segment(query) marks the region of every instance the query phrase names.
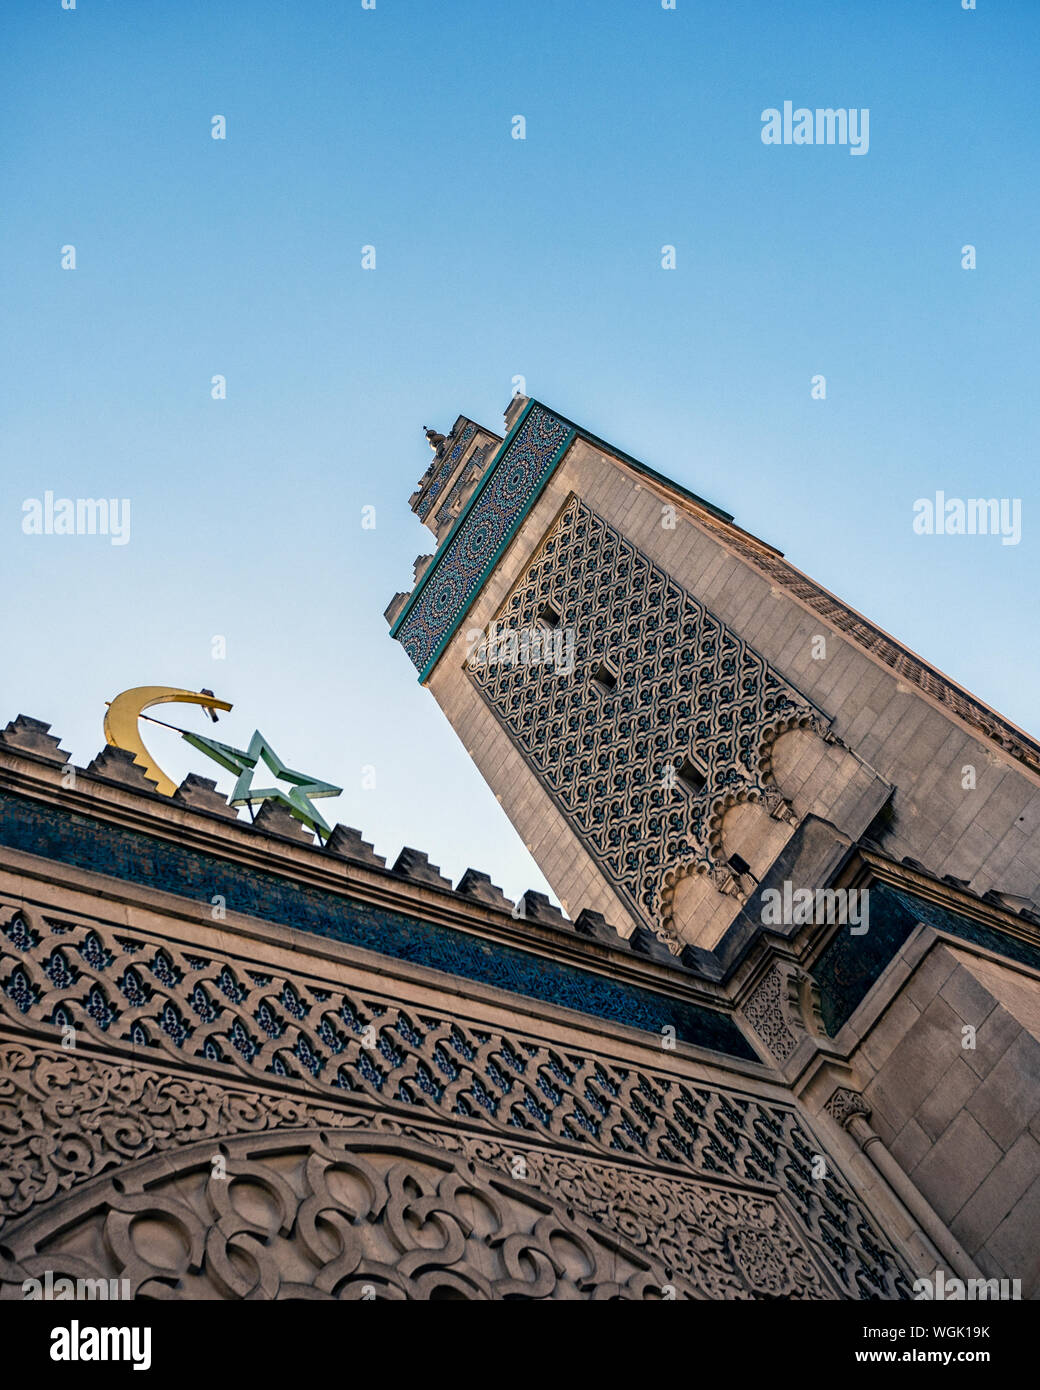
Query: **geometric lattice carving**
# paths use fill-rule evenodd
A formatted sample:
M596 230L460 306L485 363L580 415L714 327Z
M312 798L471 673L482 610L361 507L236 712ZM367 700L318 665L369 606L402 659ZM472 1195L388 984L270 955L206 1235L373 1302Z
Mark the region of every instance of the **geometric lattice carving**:
M248 1082L293 1088L321 1106L349 1103L358 1110L440 1120L577 1152L619 1154L659 1171L662 1165L699 1177L772 1188L787 1202L808 1241L847 1297L895 1297L905 1287L899 1264L832 1163L825 1178L813 1178L813 1159L822 1149L792 1108L567 1048L513 1030L508 1034L368 993L361 995L321 983L158 941L143 933L18 913L0 926L0 1014L16 1027L50 1030L71 1023L80 1043L135 1057L138 1067L171 1063L234 1088ZM67 1159L40 1147L31 1087L9 1077L0 1096L0 1170L18 1175L36 1191L59 1181ZM82 1075L77 1084L88 1089L68 1112L94 1117L81 1131L108 1136L136 1123L133 1110L103 1122Z
M500 631L537 627L539 613L547 604L558 614L560 627L574 629L576 660L570 673L551 663L483 662L469 665L470 676L617 891L652 929L662 927L662 875L686 864L707 873L716 887L727 887L733 876L718 854L714 820L736 800L762 800L770 811L782 811L782 799L760 770L759 749L779 721L822 721L818 711L741 639L656 564L581 501L571 497L495 619ZM691 756L703 771L699 790L675 774ZM616 671L617 683L608 691L593 677L604 661Z

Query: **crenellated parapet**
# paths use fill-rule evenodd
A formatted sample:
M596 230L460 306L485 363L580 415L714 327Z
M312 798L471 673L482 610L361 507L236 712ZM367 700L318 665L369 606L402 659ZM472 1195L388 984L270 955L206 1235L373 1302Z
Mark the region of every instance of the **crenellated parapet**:
M400 960L421 960L431 968L656 1031L667 1023L683 1040L753 1061L755 1055L708 976L700 980L669 952L649 952L639 939L628 940L606 924L590 934L587 915L574 922L533 889L513 903L484 873L468 868L455 887L423 851L405 846L390 867L356 829L338 824L324 843L276 802L265 802L254 820L239 818L210 780L189 773L171 798L160 795L127 752L107 746L82 770L61 764L46 725L20 717L13 727L27 732L23 746L0 742L0 852L31 861L36 846L46 843L49 860L76 872L133 885L141 881L206 918L217 895L221 911L281 923Z

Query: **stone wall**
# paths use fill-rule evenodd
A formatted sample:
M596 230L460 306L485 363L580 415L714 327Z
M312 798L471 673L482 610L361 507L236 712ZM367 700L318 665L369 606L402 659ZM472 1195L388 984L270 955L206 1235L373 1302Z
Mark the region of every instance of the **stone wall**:
M909 942L877 989L890 997L851 1058L872 1111L872 1123L896 1159L989 1278L1021 1279L1024 1299L1040 1295L1040 1252L1035 1235L1040 1228L1040 991L1036 975L950 944L925 929Z

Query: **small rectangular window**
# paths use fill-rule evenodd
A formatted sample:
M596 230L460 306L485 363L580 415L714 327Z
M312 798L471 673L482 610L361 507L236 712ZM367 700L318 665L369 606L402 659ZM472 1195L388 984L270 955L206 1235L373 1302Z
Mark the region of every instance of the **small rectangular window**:
M699 766L691 758L685 758L677 770L677 776L690 792L697 793L701 792L707 784L707 778Z
M612 692L617 683L617 676L606 663L600 663L593 673L593 681L605 692Z
M552 629L559 627L560 623L560 615L550 604L546 603L541 606L538 612L538 619L548 627Z
M727 856L730 867L739 875L751 874L750 865L739 854L731 853Z

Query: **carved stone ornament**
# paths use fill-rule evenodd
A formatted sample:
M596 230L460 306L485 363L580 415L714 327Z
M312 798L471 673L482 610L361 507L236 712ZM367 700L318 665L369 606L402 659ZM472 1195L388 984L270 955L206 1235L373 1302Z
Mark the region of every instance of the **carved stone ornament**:
M806 1030L797 1009L798 981L796 971L789 962L774 961L744 1005L743 1012L775 1059L782 1063L793 1053Z
M869 1119L872 1109L861 1094L844 1087L838 1087L825 1104L825 1109L843 1128L847 1128L852 1119L859 1114Z
M202 1298L684 1298L835 1298L841 1291L805 1245L782 1202L769 1192L743 1190L421 1126L275 1101L261 1094L223 1093L217 1087L52 1055L33 1059L26 1048L3 1049L6 1072L32 1070L37 1084L66 1087L62 1102L38 1118L29 1146L5 1151L5 1204L29 1210L3 1231L9 1259L0 1259L0 1298L20 1298L22 1281L43 1276L126 1279L131 1296ZM76 1138L60 1117L85 1102L85 1132ZM54 1161L42 1186L32 1181L35 1157L48 1152ZM54 1201L72 1177L100 1174Z
M697 1208L696 1185L707 1183L741 1229L786 1229L841 1297L901 1297L907 1288L904 1270L833 1163L824 1178L813 1178L813 1156L824 1151L792 1106L668 1074L667 1066L639 1067L539 1039L514 1028L506 1033L375 994L275 972L269 964L206 954L134 930L61 920L20 909L0 925L0 1043L0 1212L8 1217L2 1240L46 1212L74 1211L80 1190L111 1179L126 1185L137 1161L173 1163L173 1154L200 1141L210 1156L231 1139L305 1129L333 1132L395 1125L403 1132L462 1130L497 1154L530 1149L529 1165L545 1173L543 1199L556 1198L565 1161L587 1175L600 1163L635 1173L649 1207L646 1240L669 1242L667 1220L657 1231L653 1193L675 1192L674 1212ZM736 1246L726 1234L734 1269L752 1260L750 1236ZM607 1222L617 1192L589 1214ZM685 1268L678 1255L661 1255L659 1262L676 1271Z

